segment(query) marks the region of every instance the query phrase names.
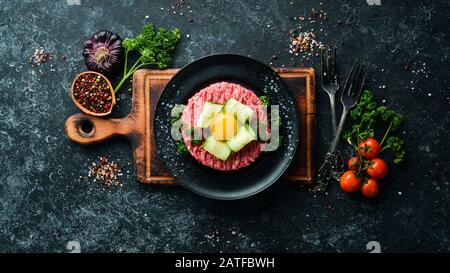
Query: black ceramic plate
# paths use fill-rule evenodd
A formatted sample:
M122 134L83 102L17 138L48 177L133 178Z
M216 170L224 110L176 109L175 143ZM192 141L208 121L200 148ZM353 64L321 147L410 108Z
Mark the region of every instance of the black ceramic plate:
M191 190L207 197L218 199L237 199L247 197L257 193L268 187L282 175L291 161L295 153L299 139L299 117L294 98L281 78L268 66L248 57L230 54L220 54L202 58L191 63L183 68L168 82L159 99L154 116L154 134L158 154L165 166L180 183ZM170 127L171 129L170 115L172 107L177 104L187 104L188 99L203 88L213 83L222 81L226 81L239 84L253 91L259 96L264 95L269 96L271 105L279 105L281 120L280 134L282 138L281 146L275 151L262 153L256 162L241 170L230 172L218 171L199 164L189 153L178 153L176 143L171 137Z

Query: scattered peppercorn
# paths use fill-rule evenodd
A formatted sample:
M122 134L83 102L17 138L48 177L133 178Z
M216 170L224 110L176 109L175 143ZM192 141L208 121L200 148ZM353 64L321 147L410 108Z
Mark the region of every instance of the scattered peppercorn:
M93 162L89 169L88 177L93 177L95 182L97 182L101 185L109 188L112 186L116 186L123 187L123 183L119 179L120 176L122 176L122 171L118 164L114 162L109 162L108 158L104 156L99 157L99 162Z
M111 109L112 105L112 91L108 83L105 78L99 75L92 73L86 73L77 78L74 85L74 96L77 101L84 107L89 110L96 113L106 113Z
M290 53L309 52L313 52L317 49L323 49L324 45L320 42L317 41L317 34L314 32L299 32L295 29L289 32L289 36L291 41L290 46Z
M332 21L327 12L324 3L320 2L319 1L318 6L311 8L309 11L292 18L298 22L297 26L288 32L287 34L289 38L289 53L300 58L300 67L308 67L312 65L309 62L315 57L320 56L320 51L324 49L325 45L321 42L321 38L328 36L328 31L331 26L335 27L343 24L342 20L338 20L336 23ZM292 57L291 60L295 60Z

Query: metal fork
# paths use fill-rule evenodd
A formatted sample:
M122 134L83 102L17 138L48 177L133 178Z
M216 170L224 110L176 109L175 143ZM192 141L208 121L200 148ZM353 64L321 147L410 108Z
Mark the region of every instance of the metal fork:
M337 59L336 48L332 43L321 52L321 63L322 87L329 96L330 103L331 109L332 131L332 139L336 133L336 117L335 96L339 90L340 82L339 73L337 65ZM336 152L335 160L333 164L335 168L333 172L330 175L338 181L340 175L343 171L344 167L344 161L339 147L337 147Z
M341 102L343 106L343 111L331 145L325 157L324 163L323 163L318 172L318 183L317 189L320 191L324 191L328 185L330 178L335 170L334 162L336 161L336 153L335 153L348 113L358 102L362 92L367 73L365 62L357 59L354 63L351 70L342 93L341 94Z
M335 100L335 96L339 89L339 78L337 66L336 61L336 48L332 44L321 51L321 62L322 88L328 93L330 102L331 110L332 127L333 137L336 131L336 119Z

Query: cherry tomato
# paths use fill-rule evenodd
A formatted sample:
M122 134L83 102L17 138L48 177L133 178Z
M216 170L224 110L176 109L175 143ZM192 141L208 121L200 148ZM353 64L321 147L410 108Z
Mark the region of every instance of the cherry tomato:
M375 179L371 178L369 178L366 183L363 183L361 187L361 193L365 196L369 198L373 198L377 196L378 196L379 191L379 187L378 183Z
M345 171L340 178L340 185L343 191L348 192L353 192L359 189L359 188L361 184L361 179L357 177L353 171Z
M387 164L383 160L379 158L374 158L376 159L372 159L370 163L369 168L367 168L367 173L373 178L377 179L381 179L385 177L388 171L388 169Z
M368 159L372 159L377 157L380 152L380 146L378 142L378 141L373 138L367 138L367 139L359 143L359 151L360 155Z
M359 164L359 162L357 157L354 157L350 158L347 164L349 169L354 171L358 170L360 162Z

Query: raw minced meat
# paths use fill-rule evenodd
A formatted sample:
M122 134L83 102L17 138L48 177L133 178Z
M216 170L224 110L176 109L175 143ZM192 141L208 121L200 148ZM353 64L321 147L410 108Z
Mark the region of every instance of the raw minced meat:
M267 122L267 116L262 108L263 106L258 96L250 90L240 85L227 82L220 82L211 85L201 90L189 99L187 106L183 112L182 118L183 128L194 128L194 125L198 118L205 102L211 102L220 104L224 104L228 99L233 98L246 105L254 109L260 122ZM255 161L261 153L261 143L255 140L248 144L241 150L232 154L225 162L219 159L202 148L201 145L192 145L190 130L182 130L183 139L189 152L196 160L204 165L217 170L228 171L237 170L246 167Z

